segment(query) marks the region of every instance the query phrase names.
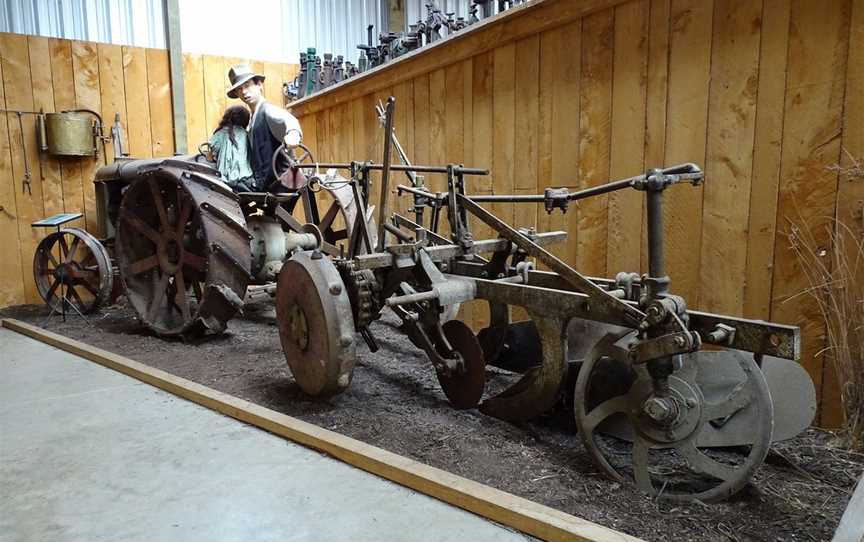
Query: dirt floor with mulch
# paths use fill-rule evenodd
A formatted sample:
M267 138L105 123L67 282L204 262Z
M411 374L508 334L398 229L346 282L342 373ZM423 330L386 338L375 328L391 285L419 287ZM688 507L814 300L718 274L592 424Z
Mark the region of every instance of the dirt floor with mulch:
M188 342L159 339L138 322L132 310L117 304L89 318L92 325L70 316L64 324L57 316L46 322L47 310L44 306L20 306L0 310L0 317L17 318L284 413L451 472L647 540L763 541L830 540L864 467L864 456L831 447L832 434L812 429L790 441L774 444L765 464L743 491L721 504L685 504L657 501L604 477L585 452L569 416L563 411L520 426L487 417L476 410L456 411L448 405L428 359L392 326L395 319L386 317L372 326L382 348L374 355L358 340L359 359L351 386L346 393L325 401L308 399L296 386L283 356L272 306L258 304L248 307L244 316L233 319L224 335ZM495 369L487 374L492 381L509 378Z

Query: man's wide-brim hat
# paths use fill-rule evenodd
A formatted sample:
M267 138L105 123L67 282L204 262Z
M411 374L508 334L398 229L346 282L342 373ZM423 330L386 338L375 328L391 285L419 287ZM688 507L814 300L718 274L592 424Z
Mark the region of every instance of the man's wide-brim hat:
M256 79L265 80L264 76L260 74L256 74L247 64L239 64L229 68L228 77L231 85L227 92L227 96L230 98L238 98L237 89L249 80Z

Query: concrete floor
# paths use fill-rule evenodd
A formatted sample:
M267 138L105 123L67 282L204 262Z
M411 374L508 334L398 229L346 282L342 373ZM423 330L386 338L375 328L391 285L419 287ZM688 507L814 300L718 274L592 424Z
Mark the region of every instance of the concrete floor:
M0 540L121 540L296 541L305 540L502 541L531 539L505 528L169 394L118 373L0 327Z

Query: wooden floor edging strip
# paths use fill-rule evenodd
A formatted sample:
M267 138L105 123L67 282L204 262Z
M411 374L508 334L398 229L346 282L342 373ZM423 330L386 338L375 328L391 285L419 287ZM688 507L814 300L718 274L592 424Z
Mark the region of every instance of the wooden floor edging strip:
M635 541L639 539L559 511L367 444L179 377L132 360L14 319L2 319L1 326L122 373L185 399L327 454L353 466L476 514L539 538L556 541L573 540L604 542Z

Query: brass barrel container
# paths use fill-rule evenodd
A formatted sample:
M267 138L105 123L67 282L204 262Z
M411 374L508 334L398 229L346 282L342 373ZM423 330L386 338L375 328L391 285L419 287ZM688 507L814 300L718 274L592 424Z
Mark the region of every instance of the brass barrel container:
M64 112L62 113L46 113L45 120L48 152L53 155L76 156L93 156L96 152L95 140L93 130L93 120L90 114L78 112Z

